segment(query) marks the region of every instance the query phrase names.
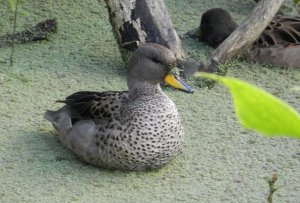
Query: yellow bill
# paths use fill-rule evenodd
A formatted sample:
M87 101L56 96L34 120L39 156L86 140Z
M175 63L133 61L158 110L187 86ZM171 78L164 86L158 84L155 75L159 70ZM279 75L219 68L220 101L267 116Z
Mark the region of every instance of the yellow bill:
M175 88L183 91L187 93L193 93L193 91L191 87L189 86L183 81L177 77L171 74L168 74L164 79L165 82L169 85Z

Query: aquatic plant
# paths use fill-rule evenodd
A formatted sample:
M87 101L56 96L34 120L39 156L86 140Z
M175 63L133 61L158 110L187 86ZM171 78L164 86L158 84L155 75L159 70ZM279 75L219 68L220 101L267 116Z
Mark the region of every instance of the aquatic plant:
M13 36L15 35L16 30L17 16L17 12L18 8L19 0L7 0L9 4L10 9L14 16L13 21ZM13 37L12 40L11 51L10 59L10 63L11 67L13 65L13 61L15 46L15 37Z
M245 128L254 130L264 135L269 136L284 136L296 138L300 139L300 117L299 113L294 110L291 106L284 102L267 92L253 85L239 79L229 77L219 76L214 74L204 73L198 73L195 77L202 77L214 80L221 83L226 86L230 90L234 104L236 114L239 121Z

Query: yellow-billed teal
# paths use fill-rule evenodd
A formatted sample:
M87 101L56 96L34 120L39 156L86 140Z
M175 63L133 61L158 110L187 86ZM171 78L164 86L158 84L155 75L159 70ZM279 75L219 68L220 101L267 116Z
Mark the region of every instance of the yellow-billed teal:
M276 14L270 23L244 56L244 59L251 62L256 62L267 65L279 66L288 68L291 67L300 67L300 56L299 58L300 50L300 17L280 14ZM219 46L234 30L237 26L230 14L226 10L219 8L215 8L207 11L202 15L199 30L200 31L199 36L200 41L205 41L211 46L215 48Z
M216 8L208 10L202 15L199 30L199 39L200 41L204 41L214 48L218 47L237 27L238 26L229 13L225 10L221 8Z
M77 92L67 97L63 102L66 105L56 111L46 111L45 118L51 122L58 133L62 143L82 159L90 164L104 168L127 170L142 170L159 168L167 163L180 153L184 135L183 129L175 103L161 90L160 83L164 81L174 87L189 93L192 92L191 88L172 74L171 68L175 65L176 59L173 53L168 49L160 45L151 43L140 46L133 54L128 65L128 83L129 91L89 92L90 91Z

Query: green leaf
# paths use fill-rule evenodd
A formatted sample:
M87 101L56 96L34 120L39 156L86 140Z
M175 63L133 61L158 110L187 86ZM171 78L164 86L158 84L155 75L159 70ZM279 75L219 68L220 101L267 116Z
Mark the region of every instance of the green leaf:
M16 10L17 4L17 0L8 0L10 7L11 11L14 13Z
M195 75L198 77L203 77L218 81L228 87L231 92L237 117L240 122L245 128L252 129L258 132L268 136L285 136L292 137L300 139L300 116L294 109L284 102L274 96L255 86L238 79L227 77L219 76L212 74L204 73L200 73Z

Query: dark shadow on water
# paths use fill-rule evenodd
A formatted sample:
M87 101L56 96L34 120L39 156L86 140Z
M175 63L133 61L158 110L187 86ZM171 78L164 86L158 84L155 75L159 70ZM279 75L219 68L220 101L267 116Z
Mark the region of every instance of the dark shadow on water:
M28 160L29 164L33 164L38 167L42 167L45 165L50 165L52 172L55 170L54 173L62 173L62 175L71 175L75 172L70 172L70 168L78 171L80 173L89 174L92 176L96 174L102 176L108 176L112 178L126 178L127 175L135 175L139 176L145 173L155 173L159 170L145 171L140 172L132 171L125 171L104 169L97 167L91 165L82 161L74 154L69 150L64 147L60 142L57 135L54 131L52 132L47 132L44 131L40 132L22 132L22 139L18 141L22 142L22 152L24 159Z
M146 173L155 174L159 174L165 170L167 171L171 170L175 166L171 163L170 163L160 169L144 171L127 171L104 169L86 163L81 160L73 153L62 145L62 144L58 139L58 135L54 131L48 132L43 131L41 132L24 132L22 138L25 139L20 141L24 144L23 152L26 157L30 160L36 161L38 165L48 164L59 165L58 170L65 166L69 168L70 166L75 169L76 169L90 173L97 173L99 174L120 177L125 176L130 174L133 175L142 176ZM56 168L55 166L52 168Z
M24 152L28 157L33 156L33 157L37 156L44 160L42 161L48 160L48 161L52 160L53 162L61 160L65 160L72 161L76 160L75 156L68 150L62 145L58 139L58 136L53 132L23 132L21 138L24 140L20 140L23 144ZM65 158L60 158L63 157Z

